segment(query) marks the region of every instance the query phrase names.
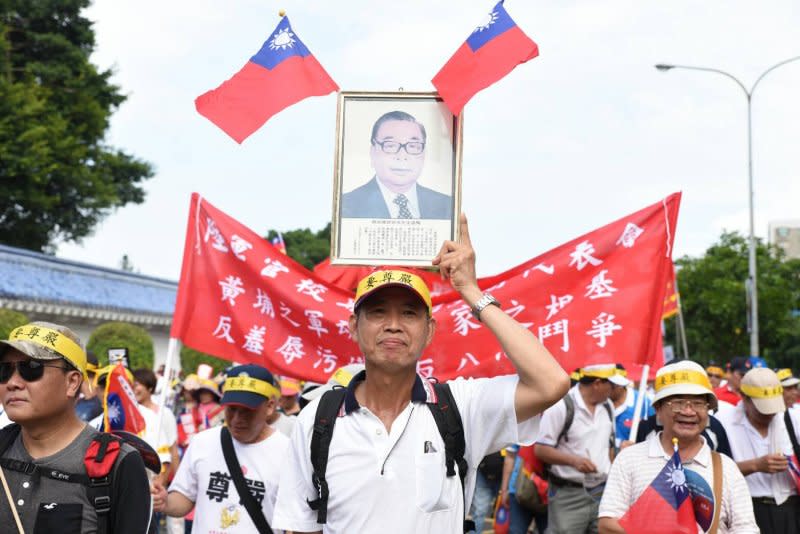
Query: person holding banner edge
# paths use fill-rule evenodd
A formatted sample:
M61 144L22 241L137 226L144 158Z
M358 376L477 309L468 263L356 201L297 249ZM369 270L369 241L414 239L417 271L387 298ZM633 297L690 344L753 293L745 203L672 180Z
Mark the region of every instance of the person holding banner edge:
M478 287L475 270L475 255L470 239L465 215L459 219L461 242L446 241L432 263L472 309L475 315L493 334L517 370L517 375L465 380L461 378L447 383L461 418L465 440L466 479L463 492L459 478L445 475L445 446L427 404L435 401L431 382L417 374L417 362L433 338L436 327L427 286L417 275L399 270L376 271L360 282L349 323L350 333L364 355L366 368L349 382L334 428L327 460L327 519L323 525L308 503L319 497L313 481L310 442L318 400L313 401L299 416L288 461L282 475L276 507L275 526L296 532L372 532L380 525L390 525L393 532L463 532L464 522L464 502L470 503L475 471L481 458L511 442L532 442L536 435L537 415L565 395L569 385L568 376L535 336L504 311L493 297Z

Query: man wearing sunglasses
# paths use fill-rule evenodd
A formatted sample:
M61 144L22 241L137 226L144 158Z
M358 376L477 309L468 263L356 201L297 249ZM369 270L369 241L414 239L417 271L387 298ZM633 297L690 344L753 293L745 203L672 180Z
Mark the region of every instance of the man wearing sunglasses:
M120 445L116 439L102 439L97 432L78 418L75 409L82 383L86 378L86 354L77 335L68 328L45 322L36 322L12 330L8 339L0 341L0 399L10 419L16 423L0 431L0 462L7 487L0 498L0 524L4 532L54 532L65 533L104 532L142 534L148 530L151 509L148 484L142 459L127 445ZM100 470L108 476L106 487L97 493L95 483ZM100 466L106 455L113 464ZM89 472L89 466L99 471Z
M373 125L370 142L370 159L375 175L369 182L342 196L341 218L421 219L452 219L452 197L417 184L424 166L427 137L424 126L411 115L402 111L392 111L381 116Z

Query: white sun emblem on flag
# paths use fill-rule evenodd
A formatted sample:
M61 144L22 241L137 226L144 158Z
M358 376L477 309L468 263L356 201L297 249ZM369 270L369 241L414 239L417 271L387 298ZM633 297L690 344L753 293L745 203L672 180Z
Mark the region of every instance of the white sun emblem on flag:
M108 417L110 421L116 422L120 421L121 417L121 411L119 406L115 403L108 403Z
M288 48L292 48L295 42L294 35L288 28L280 30L275 36L272 40L269 45L271 50L279 50L277 49L285 50Z
M473 33L476 32L481 32L488 29L497 21L498 17L498 12L491 12L486 15L484 19L476 28Z
M670 481L671 488L676 489L680 492L686 491L686 478L683 469L670 466L670 470L667 474Z

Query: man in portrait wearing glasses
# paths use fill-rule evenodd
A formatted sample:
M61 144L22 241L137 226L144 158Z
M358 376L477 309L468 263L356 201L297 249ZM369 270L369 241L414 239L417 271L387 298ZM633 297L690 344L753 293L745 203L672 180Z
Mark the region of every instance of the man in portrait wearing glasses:
M341 205L341 218L417 219L451 219L453 211L452 197L425 187L417 183L424 167L427 136L424 126L411 115L402 111L391 111L381 116L372 127L370 157L375 174L369 182L343 195Z
M129 446L106 434L99 433L78 418L75 409L82 383L87 377L87 356L76 333L65 327L45 322L36 322L12 330L8 339L0 341L0 398L13 424L0 431L0 458L4 487L0 499L0 524L3 532L114 533L143 534L149 529L151 507L148 482L142 458Z
M695 531L743 534L758 533L747 484L733 460L726 455L713 452L701 434L708 422L709 409L716 409L717 401L705 370L697 363L685 360L660 368L656 375L654 404L657 417L664 430L649 435L646 441L623 449L612 465L599 509L599 533L625 533L626 514L649 487L666 496L673 491L689 493L700 529ZM683 476L662 477L661 473L673 456L675 446L673 440L677 440L678 453L683 467ZM658 532L664 532L668 525L652 525ZM718 519L718 527L713 527L715 512Z

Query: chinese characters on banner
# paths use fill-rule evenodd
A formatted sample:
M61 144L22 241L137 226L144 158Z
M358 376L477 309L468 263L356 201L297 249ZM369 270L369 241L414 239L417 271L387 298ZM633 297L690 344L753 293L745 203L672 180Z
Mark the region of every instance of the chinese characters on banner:
M181 276L171 335L192 348L232 361L258 363L281 375L323 382L339 366L364 361L356 344L350 339L347 322L353 306L353 293L325 281L281 253L267 241L193 193L188 223ZM482 289L491 291L508 313L539 338L567 371L593 362L616 361L635 368L646 363L657 366L662 362L660 323L668 278L671 274L671 253L681 194L676 193L657 203L578 238L499 275L479 280ZM470 309L454 291L435 294L433 313L437 323L435 339L418 361L419 373L445 380L458 376L491 376L512 373L514 369L491 333L470 314Z

